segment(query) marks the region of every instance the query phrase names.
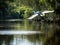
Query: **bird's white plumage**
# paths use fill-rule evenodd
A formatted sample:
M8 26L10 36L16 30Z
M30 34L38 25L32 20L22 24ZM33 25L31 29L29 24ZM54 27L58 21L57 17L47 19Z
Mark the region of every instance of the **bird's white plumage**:
M44 11L41 13L51 13L55 11L53 10L51 11Z
M39 15L37 14L35 14L30 17L26 19L32 19L36 17L37 16Z
M46 10L41 13L43 14L40 14L41 17L45 16L46 13L53 13L54 11L55 10L50 11ZM26 19L32 19L36 17L37 16L38 16L37 12L36 14L35 14L28 18Z
M41 16L45 16L45 14L41 14L40 16L43 17Z

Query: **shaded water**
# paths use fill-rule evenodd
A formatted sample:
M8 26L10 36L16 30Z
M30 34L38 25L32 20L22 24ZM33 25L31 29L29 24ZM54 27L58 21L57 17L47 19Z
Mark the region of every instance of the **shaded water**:
M47 38L54 36L53 35L54 31L58 29L59 30L60 25L58 23L54 23L40 22L34 21L30 21L24 20L26 21L18 21L12 22L10 21L6 22L8 21L0 22L0 31L4 30L9 31L7 30L11 31L9 30L13 31L23 31L23 33L26 33L24 31L28 31L26 32L30 31L34 31L32 32L33 33L35 34L26 35L29 33L25 34L17 34L18 35L14 34L8 35L9 34L5 35L7 34L3 35L0 34L0 45L44 45L45 42ZM43 32L43 34L35 33L34 33L35 30L37 33L37 31L42 32ZM6 31L6 33L7 33L7 32ZM21 33L22 32L20 32L20 33Z

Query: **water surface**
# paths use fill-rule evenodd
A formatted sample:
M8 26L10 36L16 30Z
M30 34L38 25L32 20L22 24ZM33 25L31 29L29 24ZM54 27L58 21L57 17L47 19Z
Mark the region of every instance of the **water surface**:
M60 27L58 23L50 23L44 22L30 21L25 20L23 21L6 21L2 22L1 20L0 25L0 45L44 45L44 42L47 40L45 39L51 37L56 29L58 29L59 31L59 27ZM42 32L42 33L41 34L41 32Z

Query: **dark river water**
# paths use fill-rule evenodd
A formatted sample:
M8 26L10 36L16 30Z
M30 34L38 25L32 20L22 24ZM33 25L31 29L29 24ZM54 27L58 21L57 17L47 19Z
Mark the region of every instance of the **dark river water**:
M30 21L24 20L26 21L14 21L16 22L12 21L0 21L0 45L44 45L45 42L47 38L52 37L55 30L59 30L60 25L58 23L54 23L40 22L34 21ZM14 33L14 34L10 34L13 32L4 32L8 34L4 34L3 30L4 31L13 31ZM16 32L16 31L20 31L19 35L18 33L17 35ZM43 33L38 33L38 32L42 32ZM34 32L31 32L32 30ZM30 32L28 32L29 30ZM22 31L22 32L21 33L21 31ZM14 32L14 31L15 31L15 32Z

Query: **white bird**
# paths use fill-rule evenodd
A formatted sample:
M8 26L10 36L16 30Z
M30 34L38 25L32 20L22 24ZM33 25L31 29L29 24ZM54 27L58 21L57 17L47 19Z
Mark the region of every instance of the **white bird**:
M39 11L35 12L35 14L28 18L26 19L32 19L39 15L42 17L45 16L46 13L50 13L54 12L54 10L50 11L46 11L48 10L41 12Z
M37 16L39 15L37 14L35 14L30 17L26 19L32 19L36 17Z

